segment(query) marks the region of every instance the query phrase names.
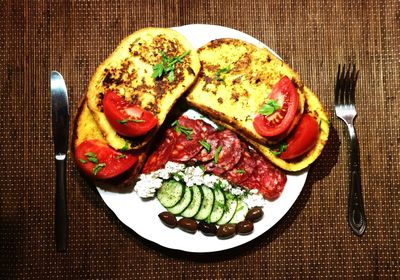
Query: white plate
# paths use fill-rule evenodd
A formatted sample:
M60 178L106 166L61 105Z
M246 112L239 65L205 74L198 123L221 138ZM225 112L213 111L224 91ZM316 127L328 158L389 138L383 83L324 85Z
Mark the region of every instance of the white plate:
M264 209L264 218L255 224L254 231L248 235L238 235L226 240L222 240L215 237L204 236L200 231L193 234L184 232L177 228L171 229L165 226L158 218L158 213L166 211L156 199L147 200L143 200L137 196L135 192L129 193L116 193L97 188L99 193L106 204L122 222L138 234L144 238L167 248L197 253L214 252L233 248L249 242L267 231L274 225L287 213L298 197L305 183L308 171L307 170L302 172L287 176L287 183L280 197L274 201L268 202ZM258 46L267 47L256 39L246 34L233 29L220 26L210 25L196 24L177 27L173 28L185 36L192 43L194 48L198 48L210 41L219 38L238 38Z

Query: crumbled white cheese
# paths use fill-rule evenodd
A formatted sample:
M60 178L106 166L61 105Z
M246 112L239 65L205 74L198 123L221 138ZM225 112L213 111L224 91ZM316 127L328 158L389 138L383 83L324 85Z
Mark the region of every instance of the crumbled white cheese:
M213 188L217 185L222 189L233 194L233 195L243 197L243 200L250 209L256 206L264 206L265 201L262 195L258 193L258 189L254 189L247 191L239 187L233 186L226 180L214 175L205 173L203 169L198 166L192 166L186 167L184 164L172 162L167 162L164 168L153 172L149 174L141 174L137 183L136 184L134 189L140 197L147 198L154 197L156 192L161 186L163 181L172 178L176 180L183 180L188 187L204 185Z
M136 184L134 190L138 193L139 197L146 198L154 197L157 189L161 187L163 180L159 178L154 178L151 174L145 175L147 174L143 174L139 177L139 181Z
M265 201L262 195L263 194L258 193L258 191L257 189L253 189L248 192L248 193L244 198L243 200L244 202L248 207L250 209L257 206L262 207L265 205Z

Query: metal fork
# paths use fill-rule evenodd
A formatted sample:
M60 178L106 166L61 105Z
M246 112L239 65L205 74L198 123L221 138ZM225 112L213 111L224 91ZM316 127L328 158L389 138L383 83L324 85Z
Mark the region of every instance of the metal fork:
M359 146L354 125L354 119L356 115L355 102L355 89L359 71L357 71L355 65L349 66L347 70L345 65L339 65L337 75L335 89L335 108L336 116L344 121L347 126L350 138L350 186L348 202L348 222L353 232L357 235L362 235L366 228L366 219L364 211L364 206L361 187L360 168Z

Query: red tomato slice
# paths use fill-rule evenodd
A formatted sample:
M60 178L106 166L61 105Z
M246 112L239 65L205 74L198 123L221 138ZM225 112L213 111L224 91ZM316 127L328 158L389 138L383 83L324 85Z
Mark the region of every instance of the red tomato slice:
M289 138L287 142L288 145L286 150L280 154L280 158L287 160L296 158L306 153L312 149L316 144L318 140L320 131L319 126L315 118L308 114L304 114L292 134Z
M113 178L122 174L131 168L137 161L138 157L132 154L118 152L99 140L86 140L77 147L74 154L76 163L83 172L89 176L99 179L108 179Z
M268 137L276 137L286 133L288 134L292 124L297 114L299 105L299 97L297 92L293 84L290 79L285 75L273 88L268 98L277 101L280 108L268 116L262 114L258 114L253 121L253 125L257 133L263 136Z
M113 91L107 91L104 96L103 103L104 112L107 119L113 128L120 134L124 136L131 137L136 137L144 135L157 125L157 119L152 112L147 111L136 105L131 104L124 99Z

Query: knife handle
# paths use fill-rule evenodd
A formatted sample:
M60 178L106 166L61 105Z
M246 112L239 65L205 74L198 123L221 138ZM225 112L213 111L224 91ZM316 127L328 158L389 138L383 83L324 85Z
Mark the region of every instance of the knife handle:
M67 216L66 193L66 158L62 159L56 159L56 195L55 199L56 204L55 209L55 227L56 245L57 251L66 251L67 230L68 226Z

